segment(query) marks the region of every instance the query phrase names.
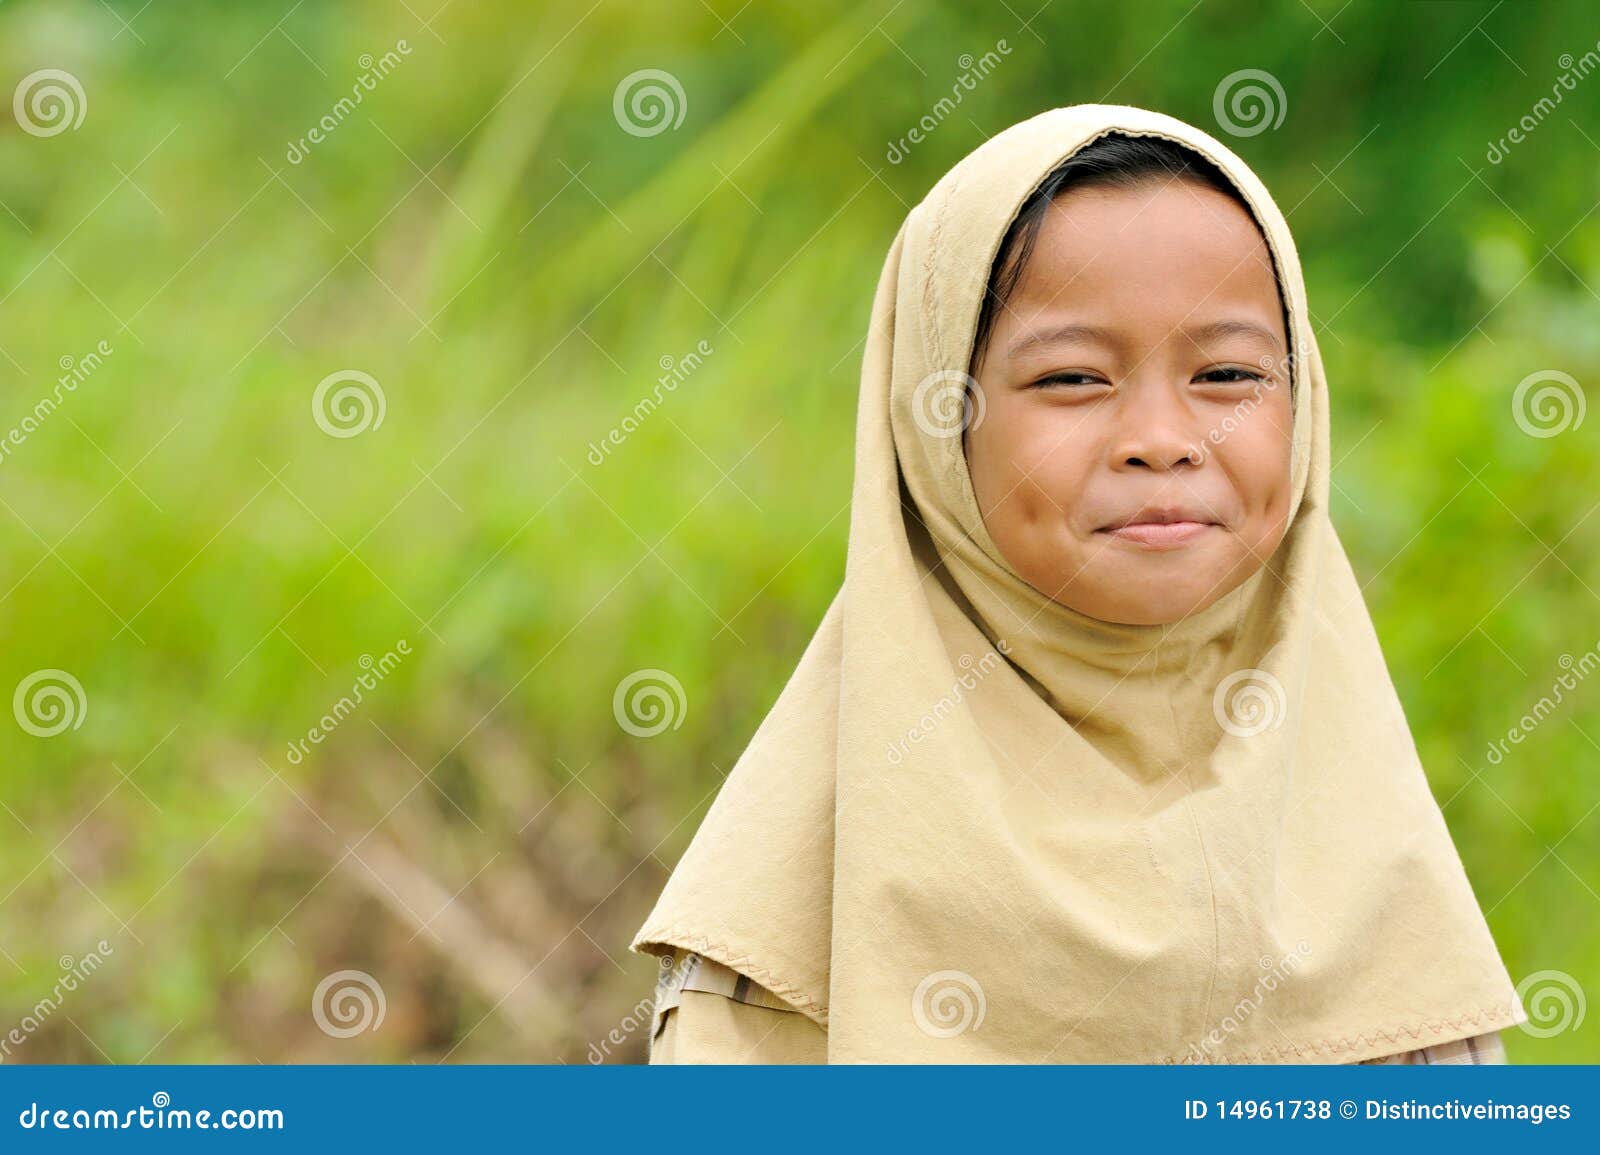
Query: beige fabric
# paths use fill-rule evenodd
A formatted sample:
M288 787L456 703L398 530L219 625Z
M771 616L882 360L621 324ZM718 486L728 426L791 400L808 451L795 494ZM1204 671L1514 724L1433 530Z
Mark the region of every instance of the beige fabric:
M1364 1064L1405 1065L1502 1065L1506 1063L1504 1045L1497 1031L1486 1034L1447 1042L1377 1059L1364 1060Z
M683 994L681 1003L665 1014L663 1028L651 1045L649 1061L652 1065L687 1065L710 1064L813 1065L827 1062L827 1033L803 1015L742 1003L717 994L689 991Z
M826 1031L747 976L696 953L663 953L663 972L657 987L650 1051L651 1064L818 1064L827 1062Z
M696 991L717 994L743 1003L791 1013L798 1013L783 1000L752 981L749 977L698 954L688 952L678 956L667 954L660 956L664 969L657 985L654 1013L653 1033L659 1030L663 1016L669 1010L677 1006L684 991Z
M910 214L890 250L876 294L861 378L852 515L845 579L791 680L755 735L634 942L636 950L693 950L748 975L826 1029L829 1061L1356 1062L1527 1021L1430 792L1357 584L1328 514L1328 397L1295 248L1280 210L1242 161L1212 137L1159 113L1111 106L1078 106L1047 112L996 135L953 168ZM1290 320L1295 420L1293 519L1283 545L1261 571L1206 610L1170 627L1109 625L1067 610L1030 588L1003 560L978 515L957 429L940 428L928 386L965 373L988 270L1006 227L1031 190L1061 160L1107 130L1163 135L1199 150L1231 177L1253 209L1272 249ZM1241 678L1265 694L1268 725L1246 733L1220 698Z
M777 1065L819 1064L827 1061L826 1031L792 1009L788 1021L773 1017L773 1007L783 1009L783 1003L733 970L698 956L690 990L711 992L722 999L693 997L685 1008L682 1004L682 986L674 985L661 993L649 1059L653 1065L729 1063ZM1497 1031L1361 1061L1365 1065L1488 1065L1506 1063L1504 1045Z

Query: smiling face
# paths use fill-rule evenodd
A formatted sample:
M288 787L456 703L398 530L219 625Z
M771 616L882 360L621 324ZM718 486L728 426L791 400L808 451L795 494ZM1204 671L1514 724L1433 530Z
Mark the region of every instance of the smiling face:
M1226 194L1189 180L1151 181L1130 188L1087 186L1068 192L1049 205L1020 277L997 315L973 374L983 397L977 420L964 436L968 468L985 527L1013 569L1041 593L1090 617L1122 624L1169 624L1213 604L1261 566L1283 540L1290 502L1291 406L1283 312L1268 247L1248 211Z

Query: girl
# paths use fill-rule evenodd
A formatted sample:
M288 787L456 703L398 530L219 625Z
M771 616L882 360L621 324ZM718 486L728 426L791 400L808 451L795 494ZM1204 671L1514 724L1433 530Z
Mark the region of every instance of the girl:
M997 135L960 162L906 218L878 285L862 376L846 579L788 685L751 742L632 946L662 959L653 1062L1503 1062L1497 1031L1526 1020L1426 781L1354 576L1328 515L1328 397L1297 256L1285 220L1256 176L1216 139L1167 116L1130 107L1081 106L1051 110Z

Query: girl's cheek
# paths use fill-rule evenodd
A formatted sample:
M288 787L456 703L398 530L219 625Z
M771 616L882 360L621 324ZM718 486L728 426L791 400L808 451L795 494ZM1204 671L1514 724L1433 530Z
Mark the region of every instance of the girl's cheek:
M1290 480L1291 445L1284 431L1288 417L1264 409L1252 415L1248 422L1223 443L1221 460L1233 477L1240 496L1247 508L1265 512L1280 513L1286 509Z
M1084 460L1085 430L1081 421L1071 423L1050 419L1053 415L1046 413L1035 413L1028 420L1016 422L1010 441L1012 466L1016 472L1043 479L1057 477L1066 471L1067 462Z

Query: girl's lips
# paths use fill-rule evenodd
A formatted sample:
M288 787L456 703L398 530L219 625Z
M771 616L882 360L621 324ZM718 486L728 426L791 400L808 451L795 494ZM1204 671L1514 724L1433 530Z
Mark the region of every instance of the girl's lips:
M1100 531L1115 539L1122 540L1147 549L1175 549L1189 544L1201 536L1207 531L1218 527L1212 523L1196 521L1174 521L1170 522L1139 522Z

